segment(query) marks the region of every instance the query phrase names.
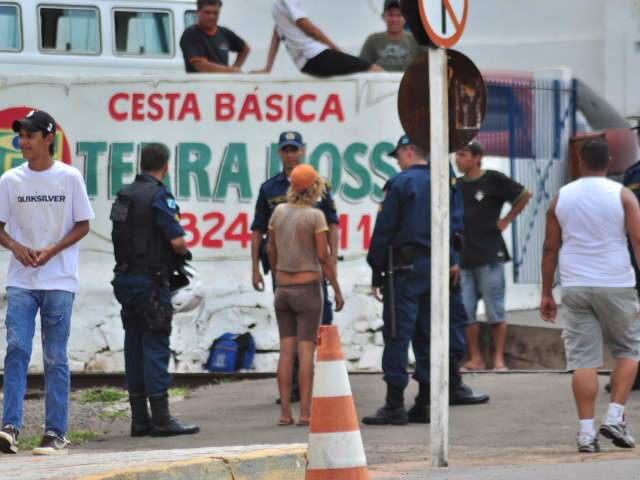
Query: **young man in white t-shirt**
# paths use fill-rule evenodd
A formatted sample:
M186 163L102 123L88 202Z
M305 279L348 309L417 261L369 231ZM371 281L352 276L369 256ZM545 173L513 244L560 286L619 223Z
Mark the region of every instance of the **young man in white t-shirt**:
M276 25L274 29L265 69L255 73L270 73L272 69L281 41L284 43L298 69L304 73L318 77L327 77L337 75L344 75L362 72L381 72L383 69L360 58L343 52L309 19L303 9L301 0L275 0L272 9L272 14Z
M82 176L76 169L53 159L56 130L55 120L44 111L31 111L26 118L13 122L13 131L19 134L22 153L27 162L10 170L0 177L0 245L12 252L7 279L7 294L8 302L6 318L7 346L4 368L3 428L0 432L0 452L17 453L18 435L23 423L23 400L25 395L27 372L32 350L36 313L40 312L45 379L45 433L39 446L32 451L37 455L63 454L68 452L69 442L67 438L70 377L67 350L73 301L78 287L79 242L89 231L89 222L94 216Z

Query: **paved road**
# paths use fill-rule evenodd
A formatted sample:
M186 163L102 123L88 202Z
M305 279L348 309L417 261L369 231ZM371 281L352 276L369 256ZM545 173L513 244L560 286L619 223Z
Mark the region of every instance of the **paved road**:
M586 458L575 453L574 441L576 429L574 408L570 390L570 376L562 374L485 374L465 376L467 383L493 396L489 405L466 407L452 407L451 412L451 467L485 466L490 467L513 464L550 464L564 462L582 462ZM177 417L200 424L202 431L199 435L169 439L133 438L128 436L126 422L117 423L104 440L87 444L81 450L114 451L136 449L168 449L263 444L305 443L309 432L303 427L276 427L279 409L273 402L276 396L275 379L224 384L200 389L191 393L187 399L172 408ZM403 465L404 471L411 471L411 464L425 466L428 460L429 426L410 425L405 427L377 427L363 426L362 433L369 463L377 470L391 470L384 465ZM351 378L358 414L362 416L373 412L380 406L384 396L384 386L380 375L356 375ZM622 451L603 441L604 452L590 458L596 460L638 458L635 452ZM635 417L640 419L640 394L633 393L629 409L632 425ZM599 415L604 412L607 400L603 393L598 408ZM415 395L415 386L411 385L407 402ZM601 377L602 386L607 377Z
M409 480L422 480L426 479L433 480L536 480L540 479L549 480L601 480L605 479L626 480L635 480L640 479L640 460L623 460L619 461L611 461L589 462L581 464L538 465L474 468L454 468L439 470L427 470L415 471L414 467L401 473L391 474L374 474L374 480L392 480L396 479Z

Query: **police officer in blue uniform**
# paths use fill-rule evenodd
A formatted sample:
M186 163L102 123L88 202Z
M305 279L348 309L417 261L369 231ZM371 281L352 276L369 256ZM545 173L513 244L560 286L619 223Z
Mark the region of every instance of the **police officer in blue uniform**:
M184 239L185 233L179 223L179 210L174 198L162 182L168 171L168 152L161 144L148 144L141 152L141 174L137 175L134 182L120 190L111 210L112 234L116 264L113 285L115 297L122 306L121 317L125 331L124 353L126 378L132 415L131 436L168 436L198 433L199 427L181 423L169 414L168 394L171 378L168 369L170 354L169 340L173 311L171 302L170 283L173 272L191 258ZM147 398L151 408L151 416L148 411Z
M252 279L253 287L259 291L264 291L264 280L260 270L261 263L265 274L269 274L270 268L267 253L267 236L269 220L277 205L286 202L286 198L290 185L289 177L293 169L303 161L305 154L305 145L300 133L292 131L287 131L280 134L278 145L278 152L282 161L283 171L269 179L261 185L256 205L254 219L251 226L252 234L251 244L252 258ZM339 221L334 200L330 190L326 190L316 207L323 211L329 227L329 240L333 262L337 262L338 242L338 229ZM332 304L328 295L327 282L323 280L324 306L322 324L329 325L333 322ZM292 395L292 401L298 401L299 397L297 386L297 375L294 371L294 387ZM272 284L275 293L275 275L272 275Z
M430 343L430 171L426 154L404 134L391 156L397 157L401 172L390 180L385 187L385 197L377 218L367 260L372 269L374 293L379 298L379 289L383 287L384 349L382 363L387 390L385 405L373 415L363 418L363 423L373 425L404 425L408 423L428 423ZM487 402L489 396L477 394L462 383L458 365L464 354L464 312L459 294L452 296L451 307L451 403L466 404ZM412 342L416 360L414 377L419 383L419 393L414 406L407 412L404 406L404 391L409 381L407 370L408 362L408 347ZM462 225L460 211L461 203L452 188L453 217L451 224L454 233L460 233ZM456 254L451 250L452 277L457 283Z

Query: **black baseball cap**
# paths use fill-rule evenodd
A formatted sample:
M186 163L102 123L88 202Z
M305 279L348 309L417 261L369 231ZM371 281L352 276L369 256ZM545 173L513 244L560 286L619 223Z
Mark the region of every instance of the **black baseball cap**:
M28 113L26 117L20 120L15 120L12 125L13 132L19 133L22 128L30 132L36 132L40 131L44 134L56 134L56 123L52 116L45 111L37 110L33 110Z
M400 8L400 0L386 0L384 1L383 12L385 12L391 8Z
M304 144L302 136L299 132L291 131L287 131L280 134L278 145L278 149L281 149L287 146L294 146L298 148L303 148Z
M459 151L468 151L474 156L483 156L484 152L484 151L480 143L472 141L473 142L470 142L466 145L459 149Z
M402 147L412 145L413 143L409 137L409 136L405 134L400 137L394 150L389 153L388 155L392 157L397 158L398 150Z

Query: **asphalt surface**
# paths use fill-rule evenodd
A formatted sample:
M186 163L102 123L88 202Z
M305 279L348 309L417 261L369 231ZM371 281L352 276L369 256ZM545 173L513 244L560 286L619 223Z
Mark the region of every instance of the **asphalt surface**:
M450 469L443 471L429 470L429 426L423 425L376 427L362 425L362 433L369 464L376 478L425 478L428 469L430 478L497 478L540 478L536 476L513 476L533 474L529 466L520 471L511 465L541 466L550 463L549 476L554 474L554 464L614 461L627 471L639 470L637 464L617 461L638 459L640 452L616 449L606 439L601 441L604 452L588 456L576 454L574 441L577 425L570 388L570 376L566 374L507 374L467 374L464 379L469 385L491 395L491 402L485 405L452 407L450 413ZM260 444L306 443L308 436L307 428L294 426L276 427L280 408L274 404L277 390L275 379L222 384L192 391L185 400L173 405L173 414L186 421L197 423L201 428L201 434L167 439L155 438L132 438L128 436L128 424L124 421L114 424L112 431L102 440L74 448L79 451L118 451L209 447ZM380 375L355 375L350 377L359 417L373 412L381 406L384 396L384 385ZM627 411L633 427L634 418L640 418L640 393L633 392ZM608 398L603 392L599 399L598 415L604 415ZM413 381L406 398L409 405L416 392ZM468 476L484 470L488 476ZM607 377L600 377L602 387L606 383ZM612 478L634 478L625 475ZM592 478L580 475L572 478Z
M608 461L590 462L579 464L541 465L511 466L484 468L455 468L396 473L392 475L384 475L380 476L374 472L374 479L384 479L421 480L425 479L434 480L535 480L543 479L548 480L600 480L604 479L627 480L635 480L640 479L640 460L619 460L617 461Z

